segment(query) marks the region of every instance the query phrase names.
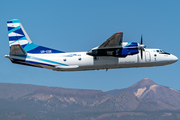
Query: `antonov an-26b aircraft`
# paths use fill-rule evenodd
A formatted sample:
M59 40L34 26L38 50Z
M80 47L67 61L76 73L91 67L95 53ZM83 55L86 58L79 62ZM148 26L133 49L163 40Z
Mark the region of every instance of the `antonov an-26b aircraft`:
M7 21L8 32L10 51L9 55L5 55L5 57L10 59L14 63L31 66L44 68L51 69L57 71L76 71L93 70L106 69L125 68L142 67L161 66L170 64L175 63L178 59L177 57L160 49L145 49L145 45L143 45L142 36L141 37L141 43L133 42L123 42L123 33L119 32L114 34L109 38L101 45L97 47L93 48L89 51L85 52L65 52L49 48L34 44L32 42L19 20L14 19Z

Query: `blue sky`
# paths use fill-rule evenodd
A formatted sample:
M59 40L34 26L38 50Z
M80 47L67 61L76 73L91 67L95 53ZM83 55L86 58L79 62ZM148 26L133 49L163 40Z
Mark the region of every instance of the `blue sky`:
M27 1L23 0L9 1L0 1L0 13L1 17L0 22L1 44L0 51L0 59L1 63L0 72L0 83L18 83L61 87L68 88L89 89L93 89L106 91L116 89L126 88L144 78L149 78L158 84L171 87L180 91L180 81L179 76L180 66L179 62L171 65L158 67L136 68L112 69L107 71L103 70L72 72L59 72L46 69L24 66L11 63L8 59L4 58L4 55L9 54L9 50L6 21L12 19L19 19L33 42L36 44L68 52L77 51L87 51L101 44L114 33L119 32L123 32L124 34L123 41L129 41L140 42L140 37L143 33L144 44L149 48L160 48L175 55L180 59L180 39L179 35L180 29L180 1L176 0L172 1L166 0L153 0L149 1L139 0L136 1L132 0L98 0L94 1L86 0L68 0L64 1L58 0L33 0Z

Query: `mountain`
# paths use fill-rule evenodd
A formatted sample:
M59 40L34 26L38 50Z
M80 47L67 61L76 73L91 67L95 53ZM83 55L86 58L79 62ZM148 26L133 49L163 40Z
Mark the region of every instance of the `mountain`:
M99 90L72 89L57 87L52 87L22 84L0 83L0 119L25 119L29 120L40 119L47 119L80 120L84 120L88 119L93 120L110 120L127 119L140 120L143 118L148 120L155 119L153 116L156 116L157 120L172 119L179 119L180 117L179 110L180 112L180 92L171 88L160 85L157 84L148 78L145 78L129 87L127 88L113 90L106 92Z
M15 100L28 94L30 94L34 92L34 91L43 87L45 86L30 85L28 84L20 84L4 83L0 83L0 98L8 99L12 99Z
M15 84L5 83L1 83L0 86L0 97L1 99L5 99L11 101L32 102L33 100L34 104L35 104L39 102L43 103L46 106L48 106L48 109L58 109L60 110L65 108L70 109L68 108L75 105L77 110L79 109L94 108L102 109L106 110L131 110L136 108L139 102L138 100L132 93L128 92L119 93L119 94L114 96L110 95L107 93L100 90L93 90L75 89L71 89L56 87L51 87L41 86L31 85ZM56 104L56 106L52 106L51 103Z
M106 92L111 95L115 95L120 93L124 91L128 91L134 94L134 92L136 97L137 95L137 97L140 96L141 92L145 91L145 90L149 89L149 87L153 85L157 85L157 84L148 78L145 78L140 81L127 88L121 89L117 89ZM138 89L140 90L136 93L135 93Z
M124 91L128 91L134 94L134 92L135 92L140 88L142 88L141 92L142 91L146 90L144 89L149 89L149 87L153 85L158 85L150 79L149 78L145 78L143 79L138 82L127 88L121 89L117 89L108 91L108 94L113 95L119 94L120 93Z
M173 89L172 88L160 85L157 84L150 79L149 78L145 78L140 81L127 88L123 89L119 89L108 91L107 93L111 95L115 95L120 93L124 91L128 91L133 94L140 100L145 100L160 101L170 105L173 107L180 108L180 91Z
M75 115L77 116L81 115L80 119L78 116L77 120L81 119L83 120L88 116L84 116L84 113L93 116L95 114L100 115L103 113L115 111L130 111L136 109L139 104L139 99L131 93L127 91L114 96L110 95L107 93L100 90L94 90L74 89L70 89L58 87L51 87L31 85L20 84L0 83L0 119L10 119L8 118L17 119L43 119L47 118L48 119L56 119L56 118L65 120L65 118L69 120L74 119Z

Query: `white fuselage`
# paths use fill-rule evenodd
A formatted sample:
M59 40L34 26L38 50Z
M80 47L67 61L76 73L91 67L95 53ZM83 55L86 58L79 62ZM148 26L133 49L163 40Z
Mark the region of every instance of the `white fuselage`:
M15 61L21 60L22 64L31 65L39 67L41 67L58 71L73 71L92 70L106 69L125 68L142 67L161 66L171 64L177 61L178 59L177 57L171 54L161 54L155 51L159 50L157 49L145 49L145 51L143 51L143 58L142 60L140 54L130 55L124 58L116 57L96 57L88 55L87 56L87 52L78 52L68 53L40 54L30 54L28 53L26 57L17 56L13 56L11 55L7 57L12 59L10 60L17 60Z
M33 43L25 30L19 20L15 19L7 20L8 34L10 51L9 55L4 56L10 59L14 63L44 68L50 69L58 71L72 71L95 70L104 69L125 68L140 67L161 66L171 64L177 61L179 59L175 56L167 53L162 50L158 49L143 49L146 47L143 44L142 35L141 38L141 43L133 42L123 42L123 33L119 32L115 33L110 37L102 44L98 47L94 48L87 52L72 52L66 53L62 51L49 48L34 44Z

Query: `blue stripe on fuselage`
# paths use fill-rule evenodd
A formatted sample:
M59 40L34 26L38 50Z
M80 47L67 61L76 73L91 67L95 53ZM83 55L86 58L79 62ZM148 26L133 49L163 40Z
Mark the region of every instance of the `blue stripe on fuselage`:
M45 59L33 57L34 56L27 56L27 58L28 58L41 61L51 63L60 65L69 66L69 65L57 62Z
M53 65L52 64L56 64L65 66L69 66L69 65L61 63L55 61L44 59L31 56L27 55L14 55L17 57L21 57L17 59L23 60L27 61L29 62L31 60L24 60L26 59L27 58L34 60L39 60L39 61L51 63L51 64L46 64L47 63L36 62L36 63L40 64L44 64L52 66L55 66ZM35 62L35 61L31 61L31 62ZM16 59L18 58L14 58ZM12 57L12 59L13 59L13 58Z

